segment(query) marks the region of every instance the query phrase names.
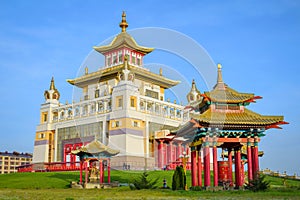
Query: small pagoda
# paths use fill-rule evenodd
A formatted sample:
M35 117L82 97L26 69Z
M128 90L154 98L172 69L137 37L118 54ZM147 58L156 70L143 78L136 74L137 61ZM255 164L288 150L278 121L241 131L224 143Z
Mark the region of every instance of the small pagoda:
M236 188L240 188L245 184L244 173L244 164L247 162L248 180L253 180L257 175L259 171L259 155L258 146L261 137L265 136L265 130L272 128L280 128L280 125L285 124L283 116L267 116L256 113L246 108L249 104L254 102L262 97L249 93L241 93L231 88L223 82L221 65L218 63L218 71L217 82L212 91L201 94L201 99L188 108L191 109L191 120L184 126L176 132L176 137L182 137L190 140L191 156L191 166L192 186L198 186L207 188L213 186L221 186L227 183L231 186ZM226 160L218 161L218 155L217 148L221 148L222 152L226 152L227 156ZM212 152L213 184L211 184L210 176L211 166L211 154ZM241 149L246 149L246 156L242 159ZM233 180L232 174L233 163L235 168L235 180ZM204 186L202 183L202 173L204 173Z
M79 156L80 160L80 179L79 184L84 186L84 188L102 188L105 183L104 177L105 167L107 170L107 183L105 184L110 184L111 180L110 173L110 158L118 154L120 150L115 150L110 148L99 141L95 139L94 141L71 152L74 155ZM83 184L83 171L85 171L85 181Z

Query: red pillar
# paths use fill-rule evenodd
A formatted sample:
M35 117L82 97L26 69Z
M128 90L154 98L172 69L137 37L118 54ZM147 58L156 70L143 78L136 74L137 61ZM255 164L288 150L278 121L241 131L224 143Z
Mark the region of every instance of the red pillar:
M180 155L182 154L181 149L182 149L181 144L181 142L178 142L177 149L177 159L179 160Z
M107 167L108 175L108 180L107 178L108 182L109 184L111 181L110 171L111 173L110 169L111 171L110 160L109 158L107 161Z
M202 162L201 153L201 149L199 149L198 154L198 186L202 187Z
M168 147L168 152L167 150L168 154L168 157L167 164L171 164L173 160L172 161L173 157L173 147L172 143L174 142L170 141Z
M163 140L159 140L158 143L159 143L158 146L158 168L161 169L162 169L163 165Z
M241 186L243 186L245 181L245 176L244 165L244 161L241 161Z
M205 187L209 187L210 185L210 153L209 142L205 142L204 145L204 185Z
M241 159L240 148L241 147L235 149L235 180L236 188L239 188L241 185Z
M233 186L232 171L232 148L228 148L228 156L229 170L228 168L229 172L228 177L230 182L230 186Z
M197 180L197 160L196 156L197 154L197 150L196 152L195 150L191 152L191 172L192 186L196 186L198 181Z
M82 184L82 180L83 170L83 160L80 160L80 184Z
M88 182L88 161L85 161L84 165L85 163L85 184L89 183Z
M102 178L101 182L104 183L104 179L105 175L104 173L105 171L104 162L102 160L102 174L101 178Z
M253 154L253 178L254 178L258 175L259 171L259 166L258 151L258 138L259 137L255 136L254 141Z
M102 184L103 183L102 179L103 173L102 174L103 169L103 165L102 160L99 160L99 183Z
M163 165L164 168L167 164L168 151L167 150L167 144L165 143L163 144L164 152Z
M252 180L253 178L252 163L252 155L251 144L250 137L248 137L247 146L247 158L248 174L248 181Z
M214 144L213 149L213 166L214 182L214 186L217 187L218 185L218 169L217 154L217 147L215 145L217 144Z

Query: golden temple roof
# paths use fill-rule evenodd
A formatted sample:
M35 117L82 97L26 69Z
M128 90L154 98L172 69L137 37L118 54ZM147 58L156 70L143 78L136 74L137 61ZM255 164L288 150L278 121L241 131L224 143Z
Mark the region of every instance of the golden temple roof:
M257 99L262 97L254 96L254 94L252 93L241 93L227 86L229 85L225 84L223 89L218 88L220 87L215 87L212 91L208 92L204 92L204 93L202 96L207 98L211 100L209 101L224 103L241 103L249 101L250 102L254 100L252 99Z
M211 106L210 108L200 115L199 115L197 119L202 123L215 124L221 124L248 125L252 125L267 126L283 122L283 116L269 116L261 115L255 112L249 110L245 108L243 112L220 112L212 111Z
M224 82L222 76L222 68L221 64L218 64L218 72L217 83L214 87L212 91L208 92L204 92L204 94L202 94L203 97L208 99L213 102L226 103L235 103L252 102L256 99L258 99L262 97L256 96L255 97L253 93L241 93L231 88L225 83Z
M126 32L126 28L128 27L128 24L126 20L126 15L124 11L122 15L122 20L120 24L122 31L121 33L117 35L109 45L101 46L94 46L93 48L98 52L102 54L104 54L109 51L119 49L123 47L127 47L128 48L133 49L145 55L153 51L155 49L153 48L145 47L138 45L134 39Z
M96 154L96 155L111 156L117 155L120 151L118 150L111 149L111 148L105 145L99 141L97 140L95 140L90 143L76 150L71 151L71 153L76 155L77 154L82 153L82 152L94 155Z
M87 85L101 81L101 82L116 78L119 71L120 73L124 68L124 64L120 64L120 65L115 66L98 70L98 71L83 75L83 76L73 79L66 80L71 84L79 87L83 87ZM140 67L136 67L128 64L129 65L129 69L135 74L135 78L150 82L151 83L156 84L164 88L169 88L174 86L181 82L180 81L172 80L160 75L159 75Z

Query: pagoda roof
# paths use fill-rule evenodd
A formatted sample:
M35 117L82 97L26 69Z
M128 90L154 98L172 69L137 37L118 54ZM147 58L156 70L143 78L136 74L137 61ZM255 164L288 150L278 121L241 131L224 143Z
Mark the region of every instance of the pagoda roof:
M213 111L211 107L204 112L200 115L196 116L199 121L200 125L204 123L206 124L217 125L222 125L227 126L229 125L233 127L249 126L259 126L267 128L280 128L278 125L287 123L283 121L284 116L269 116L261 115L248 109L244 108L244 111L238 112L223 112Z
M90 84L97 83L101 80L101 82L116 78L119 72L120 74L125 67L123 63L119 65L108 68L101 69L95 72L90 73L74 79L71 79L67 80L70 84L75 85L79 87L83 87ZM180 81L172 80L165 77L161 75L157 74L154 73L145 68L132 66L128 62L129 69L135 74L135 78L143 80L152 83L156 84L164 88L169 88L174 86L181 82Z
M90 143L76 150L71 151L72 154L79 155L85 154L90 156L93 155L100 157L110 157L118 154L121 151L112 149L111 148L105 145L99 141L97 140L95 140Z
M133 37L131 37L126 31L127 26L128 28L128 24L126 20L126 14L123 10L122 16L122 20L120 24L120 25L122 32L115 37L109 45L99 46L94 46L93 48L98 52L102 54L104 54L113 50L114 50L126 47L127 48L135 50L145 55L153 51L154 49L155 48L144 47L137 44Z
M253 102L256 100L254 99L259 99L262 97L258 96L254 96L254 94L252 93L241 93L229 87L228 86L225 82L221 88L218 84L212 91L208 92L203 92L205 93L201 95L204 97L213 102L226 103L236 103Z
M122 32L116 36L109 45L101 46L94 46L93 48L98 52L102 54L104 54L113 50L114 50L126 47L127 48L132 49L141 53L145 55L153 51L155 49L153 48L145 47L138 45L134 38L131 36L126 32Z
M204 92L203 96L205 101L209 100L209 101L221 103L242 103L246 102L250 103L251 102L255 102L255 99L259 99L263 98L259 96L254 96L254 94L252 93L241 93L231 88L225 83L224 82L222 76L222 72L221 68L222 68L221 64L218 64L218 73L217 82L212 91L208 92Z

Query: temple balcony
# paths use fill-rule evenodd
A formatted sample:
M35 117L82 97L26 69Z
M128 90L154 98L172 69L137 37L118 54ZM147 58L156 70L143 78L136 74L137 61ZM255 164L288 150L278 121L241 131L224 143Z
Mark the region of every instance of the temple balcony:
M97 98L85 100L71 104L60 105L60 106L52 110L52 121L49 123L54 123L81 118L98 115L106 114L112 112L111 103L112 105L112 100L111 95L108 95ZM138 112L153 115L159 117L167 118L171 120L179 121L181 122L189 120L189 114L185 109L184 111L184 106L169 102L162 101L157 99L146 96L139 95L137 99L137 105L134 110ZM130 110L133 110L131 107Z

